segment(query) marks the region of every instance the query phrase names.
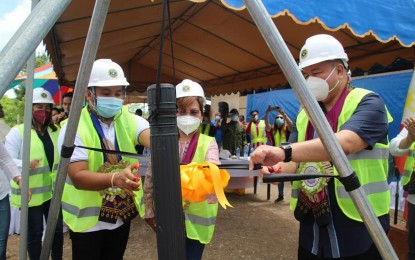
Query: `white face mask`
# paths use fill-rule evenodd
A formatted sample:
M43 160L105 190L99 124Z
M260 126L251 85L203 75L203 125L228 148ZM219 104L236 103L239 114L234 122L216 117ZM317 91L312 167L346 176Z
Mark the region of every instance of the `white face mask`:
M188 135L192 133L197 130L200 124L200 119L195 117L186 115L187 116L178 116L177 119L177 125L180 130L187 135Z
M309 76L306 81L309 88L314 97L319 101L323 101L327 98L328 94L332 91L338 86L339 82L339 79L337 82L335 86L330 90L329 91L329 86L326 80L332 75L336 68L337 67L334 67L330 74L324 79L318 78L320 77Z

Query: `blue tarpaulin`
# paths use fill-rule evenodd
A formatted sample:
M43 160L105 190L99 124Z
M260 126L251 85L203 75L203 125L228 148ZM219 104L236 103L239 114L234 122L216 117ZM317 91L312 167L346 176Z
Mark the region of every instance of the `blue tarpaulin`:
M391 139L399 133L402 116L409 85L413 71L408 71L406 72L392 74L371 76L353 79L352 84L353 86L368 89L380 94L393 118L393 122L390 124L389 131L389 139ZM258 110L262 119L264 119L266 110L269 105L282 107L290 118L294 121L299 110L300 104L298 99L292 89L286 89L282 90L277 90L263 93L247 95L247 114L255 108ZM276 112L271 112L270 117L271 123L276 114ZM247 115L247 120L250 117Z

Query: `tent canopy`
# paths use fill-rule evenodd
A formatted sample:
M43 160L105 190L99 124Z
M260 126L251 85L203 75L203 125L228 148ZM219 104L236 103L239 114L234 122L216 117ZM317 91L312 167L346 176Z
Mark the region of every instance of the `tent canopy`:
M61 96L67 92L72 91L71 89L65 86L60 87L58 83L58 79L51 63L49 63L35 69L34 74L34 83L33 88L39 88L41 87L49 91L51 94L55 103L55 104L59 105L61 102ZM11 89L19 85L26 88L27 80L27 73L22 73L17 76L8 89Z
M202 84L207 96L235 92L247 92L253 89L278 89L287 87L286 79L241 0L186 0L170 0L171 21L166 23L165 38L161 81L175 84L186 78L194 80ZM298 60L299 52L306 39L310 36L321 33L331 34L343 44L350 59L349 64L352 72L365 72L392 64L397 60L406 60L412 68L414 56L415 32L415 1L390 0L386 4L381 0L364 1L352 0L326 1L309 1L303 4L287 0L262 0L285 41L294 58ZM110 58L123 66L130 84L129 91L144 92L148 86L155 82L159 52L163 1L141 1L128 0L111 2L96 58ZM74 86L93 9L94 1L73 0L45 39L47 49L50 54L61 85Z

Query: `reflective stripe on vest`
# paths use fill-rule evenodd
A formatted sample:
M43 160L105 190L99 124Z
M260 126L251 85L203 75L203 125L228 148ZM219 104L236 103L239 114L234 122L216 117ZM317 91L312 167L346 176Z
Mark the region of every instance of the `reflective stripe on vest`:
M188 208L184 210L186 230L186 234L188 238L200 241L201 243L206 244L210 242L213 236L216 220L218 209L218 203L210 204L206 201L196 203L190 203ZM211 142L216 140L212 137L207 136L200 133L197 146L192 162L196 162L201 163L206 161L206 154L209 146Z
M35 130L31 128L30 161L37 159L41 159L37 168L29 170L29 188L32 194L31 200L27 203L29 207L37 206L41 205L52 198L52 191L53 177L56 172L54 170L59 161L60 157L56 148L59 131L52 132L48 127L48 132L54 147L54 160L52 170L50 170L43 143L38 136ZM11 181L11 204L16 207L21 207L21 191L18 185L13 181ZM22 137L22 147L23 145L23 137L24 125L19 125L14 127L19 130Z
M253 123L251 123L251 137L252 135L251 142L252 144L257 143L267 143L267 138L265 135L264 137L265 123L263 120L260 120L258 126L258 134L257 136L256 125Z
M383 215L389 213L390 195L387 183L388 161L388 150L389 144L376 143L372 150L363 149L357 153L349 155L347 157L351 166L357 175L359 179L362 188L366 195L369 202L377 216ZM351 91L346 98L344 105L338 119L338 125L337 132L343 124L347 122L354 112L364 96L371 92L367 90L356 88ZM337 202L343 213L350 218L357 221L362 221L362 220L348 193L345 189L343 185L338 179L334 179L335 190ZM297 117L296 124L298 132L298 142L304 141L308 122L308 117L303 109ZM290 203L290 209L294 210L296 206L300 190L300 181L294 181L292 187L292 191ZM389 123L392 119L386 108ZM334 166L334 174L339 174Z
M102 197L98 191L90 191L75 189L68 175L65 183L65 187L62 198L62 209L64 221L70 228L73 232L82 232L93 227L98 223L99 211L102 204ZM116 137L118 141L119 149L127 152L136 153L134 146L136 142L136 123L135 116L128 112L127 106L123 106L121 114L114 122ZM77 132L85 146L90 147L100 148L101 144L100 139L94 127L86 106L82 110ZM94 151L88 150L88 170L95 171L104 163L103 153ZM141 188L139 191L133 192L137 195L134 199L135 204L141 217L144 216L143 192ZM122 159L133 164L138 160L126 157ZM139 184L142 188L142 183Z

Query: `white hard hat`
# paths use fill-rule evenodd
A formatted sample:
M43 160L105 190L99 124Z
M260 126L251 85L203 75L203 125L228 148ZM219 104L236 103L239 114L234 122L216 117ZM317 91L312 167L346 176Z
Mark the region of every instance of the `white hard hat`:
M176 99L178 98L190 96L202 97L203 99L203 107L206 103L206 98L205 98L203 89L199 83L198 85L198 83L188 79L184 79L183 81L176 86Z
M300 52L299 61L299 68L302 69L309 66L325 61L332 60L341 59L346 68L347 68L348 57L344 50L343 46L341 44L337 39L330 35L324 34L318 34L307 39L305 43Z
M33 90L33 94L32 103L34 104L38 103L47 104L54 104L54 102L51 95L49 91L48 91L43 88L36 88L34 89Z
M120 65L114 62L110 59L99 59L94 62L88 84L88 87L99 87L122 86L128 86L129 84L126 79L123 71Z

